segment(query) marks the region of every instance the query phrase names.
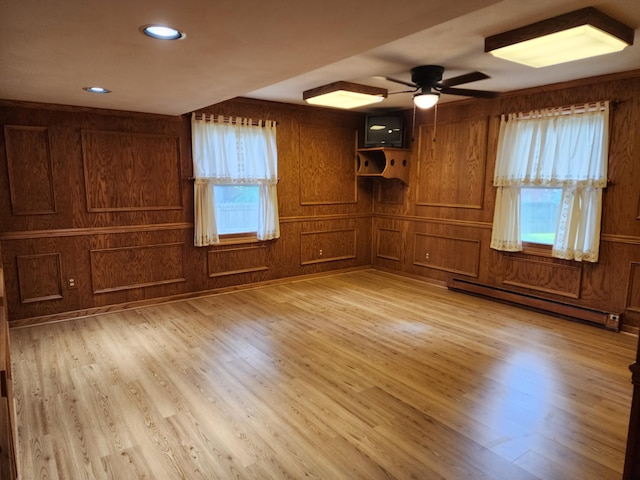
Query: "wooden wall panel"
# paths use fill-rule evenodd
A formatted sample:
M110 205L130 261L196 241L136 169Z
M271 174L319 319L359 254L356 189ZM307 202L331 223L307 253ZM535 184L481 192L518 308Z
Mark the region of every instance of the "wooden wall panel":
M463 268L425 259L424 240L414 241L414 250L396 263L374 255L375 265L425 277L434 282L445 284L458 269L475 275L474 261L479 257L480 261L475 283L510 292L525 293L585 309L616 313L623 312L621 329L637 333L640 323L640 287L634 262L640 262L640 170L636 166L640 154L640 137L628 126L640 123L640 105L637 101L637 93L640 89L640 71L636 71L515 92L490 100L468 100L443 104L438 109L436 122L435 109L416 112L416 130L419 142L412 147L412 162L417 168L413 170L401 205L387 202L397 194L391 189L384 193L377 192L374 206L375 222L387 226L396 220L402 225L404 237L414 240L414 233L479 241L479 249L452 250L446 253L451 256L470 256ZM611 92L615 92L615 104L611 114L608 174L610 181L603 195L602 231L599 261L595 264L552 259L541 249L512 254L491 249L489 241L495 196L492 180L496 157L500 114L576 104L611 98ZM437 140L433 144L434 127Z
M420 233L415 233L414 237L413 262L414 265L475 277L478 277L479 269L480 241L475 240L435 235Z
M640 262L631 262L629 279L626 311L636 317L640 317Z
M269 269L268 248L264 245L259 245L255 246L246 246L207 251L207 265L209 277L217 277L265 271Z
M12 211L14 215L24 215L51 214L56 212L56 207L49 136L48 128L43 127L4 125L5 143Z
M340 204L357 203L356 162L357 131L352 129L327 125L301 124L299 137L300 179L299 183L301 205Z
M90 250L93 292L96 294L161 285L186 281L184 274L184 243L173 243L171 244L141 245L135 246Z
M560 263L549 261L534 260L529 258L507 257L505 276L503 284L509 286L523 288L576 299L580 297L582 268L580 264Z
M376 243L376 249L375 251L376 257L391 260L398 262L401 261L403 244L402 239L402 231L398 229L379 227L377 228Z
M374 184L355 179L356 133L364 127L364 114L244 99L236 99L201 109L202 113L272 119L278 122L279 201L282 237L276 241L205 248L193 247L193 194L190 120L188 115L177 117L40 105L0 102L0 132L12 131L0 137L0 242L7 281L9 314L11 321L60 317L66 312L86 312L193 293L286 277L368 265L371 261L371 224ZM38 177L38 185L51 185L56 194L56 215L18 215L11 208L8 167L17 157L11 152L32 148L41 165L48 165L47 182L38 171L16 171L17 183ZM29 283L23 295L29 300L58 295L58 301L22 301L18 284L17 257L59 251L58 278L56 285ZM302 240L306 249L312 236L301 232L323 232L317 237L324 258L301 265ZM14 190L25 190L21 183Z
M82 130L82 146L87 206L89 212L152 210L182 209L179 138L165 135L135 134L124 132L98 131Z
M17 272L21 302L26 303L39 302L58 299L62 299L62 287L61 258L59 253L43 253L45 254L21 255L16 258L17 262Z
M419 130L419 168L416 205L478 209L483 209L488 126L489 118L465 119L458 122L437 124L434 141L434 128L423 124Z
M400 179L385 179L376 182L377 197L376 200L378 203L389 204L403 204L404 202L405 185Z
M258 250L250 253L254 263L238 253L236 260L229 259L223 269L229 272L266 265L270 269L241 275L209 277L208 250L191 246L193 220L191 170L189 117L179 118L73 108L0 103L0 120L5 134L0 140L0 240L7 283L10 320L84 309L296 275L374 264L443 283L459 269L480 284L521 291L546 282L526 278L514 268L509 255L488 248L495 191L491 186L499 116L504 113L611 98L611 91L619 101L612 115L609 174L612 181L603 196L601 260L595 265L584 265L576 299L577 277L565 272L570 286L551 285L552 293L536 290L538 296L564 299L567 303L619 313L628 307L629 319L623 317L623 328L638 328L640 315L634 317L637 283L628 266L640 261L639 170L640 138L628 126L640 123L640 106L636 100L640 85L640 72L511 94L488 100L451 102L439 106L434 157L428 157L435 110L416 112L419 145L412 145L410 185L401 187L385 181L355 180L355 133L363 124L363 114L237 98L202 110L207 113L273 119L278 122L279 192L283 238L266 245L265 262L258 261ZM28 130L6 134L5 127L34 126L26 135L36 135L35 154L41 166L48 163L55 203L44 201L45 210L57 209L55 216L13 213L10 195L9 166L17 157L6 144ZM172 266L166 276L153 271L138 279L130 268L105 270L112 278L96 278L97 288L128 288L108 294L94 294L91 250L96 251L183 242L184 268ZM62 300L22 303L17 270L17 256L61 252L62 286L36 286L38 291L25 294L30 298L62 291ZM132 170L132 163L108 152L131 149L162 150L165 139L177 139L153 166L153 191L146 191L147 184L136 181L147 174ZM376 252L395 257L391 232L379 239L379 227L402 232L403 243L399 262L378 256ZM142 289L131 285L182 278L187 280ZM425 245L415 241L415 232L431 236L428 252L418 250ZM82 132L93 132L89 158L82 152L88 139ZM355 228L357 241L331 238L337 230L350 239ZM72 291L65 283L70 276L78 279L79 287ZM342 261L323 261L316 256L321 244L324 258L346 258ZM49 152L45 163L45 140L41 129L46 127ZM27 181L30 171L17 173L19 183ZM543 257L525 256L518 257L553 263ZM424 253L440 252L436 256L425 262ZM504 284L505 280L530 285L526 287ZM483 132L485 128L485 157L481 157ZM341 242L342 252L329 250ZM32 204L17 209L36 211ZM17 143L32 148L24 138ZM371 223L379 226L372 236ZM106 182L117 184L111 192ZM146 162L135 167L152 168ZM313 231L325 233L314 239ZM46 177L36 171L31 177Z
M310 231L301 232L300 245L301 257L300 264L305 265L337 261L338 260L355 259L357 254L356 248L357 242L357 228L338 228L337 229Z

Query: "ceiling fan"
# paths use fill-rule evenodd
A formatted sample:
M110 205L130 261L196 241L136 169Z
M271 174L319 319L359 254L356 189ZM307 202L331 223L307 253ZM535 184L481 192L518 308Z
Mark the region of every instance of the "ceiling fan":
M412 82L408 82L388 77L382 77L386 80L411 87L413 89L400 92L391 92L394 93L415 93L414 98L414 104L419 108L425 109L434 106L437 102L441 93L443 94L458 95L479 98L496 98L501 93L492 91L457 88L453 88L457 85L468 83L490 78L488 75L478 71L472 72L444 80L442 78L445 68L437 65L425 65L412 68L411 73Z

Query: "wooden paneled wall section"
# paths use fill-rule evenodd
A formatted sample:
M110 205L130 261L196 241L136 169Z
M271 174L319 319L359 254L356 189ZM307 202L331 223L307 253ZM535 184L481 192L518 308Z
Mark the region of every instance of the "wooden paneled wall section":
M474 287L487 287L596 311L621 314L621 329L637 333L640 322L640 169L634 167L640 152L640 137L634 133L640 122L640 71L511 93L494 100L472 100L439 105L435 130L433 125L434 111L418 112L413 143L409 127L406 142L411 149L410 184L391 179L357 178L355 149L363 127L363 114L243 99L236 99L206 108L202 112L278 120L279 180L278 189L282 237L277 241L203 248L193 246L193 193L189 116L173 117L1 101L2 144L0 148L0 239L10 322L16 326L191 294L333 270L372 266L445 284L460 280ZM489 249L495 193L492 180L500 113L601 100L617 100L611 119L609 185L605 190L600 261L596 264L556 260L548 256L525 253L507 254ZM406 125L411 126L411 112L406 111Z
M410 184L391 179L357 178L355 149L363 127L363 114L243 99L236 99L206 108L202 112L278 120L279 180L278 189L282 237L276 241L205 248L193 246L193 193L189 116L174 117L0 101L1 136L0 157L0 237L9 319L15 326L203 292L339 269L372 266L445 284L461 280L469 284L598 311L622 314L621 329L637 333L640 321L640 169L634 167L640 153L640 137L634 133L640 122L640 72L631 72L508 94L494 100L471 100L439 105L435 129L434 110L418 111L413 143L409 127L406 140L411 149ZM595 264L556 260L548 256L525 253L505 254L489 249L495 193L492 180L500 113L601 100L617 100L611 119L609 186L605 189L600 262ZM411 126L411 112L406 112L406 124Z
M51 320L64 313L75 315L220 289L331 270L370 266L372 205L371 184L355 181L355 148L363 115L240 99L202 110L210 113L277 120L281 238L276 241L214 247L193 247L193 194L190 116L171 117L38 105L0 104L3 145L0 149L1 243L6 280L9 315L12 325Z

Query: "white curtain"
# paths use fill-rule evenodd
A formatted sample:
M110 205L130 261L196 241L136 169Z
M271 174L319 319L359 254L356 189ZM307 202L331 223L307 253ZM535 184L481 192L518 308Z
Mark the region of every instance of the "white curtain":
M552 256L560 258L582 261L597 262L599 253L600 222L602 203L602 190L598 188L586 187L584 188L564 188L562 197L559 217L555 240L552 251Z
M491 244L491 248L503 251L522 251L522 245L520 231L520 187L498 187L496 194L496 199Z
M574 106L568 111L561 108L505 115L501 119L494 181L497 191L491 247L500 250L517 251L522 249L519 229L520 203L517 199L521 187L550 187L563 189L563 196L552 255L561 258L594 262L598 261L602 194L602 188L606 187L607 177L608 129L609 102L599 102L594 105Z
M194 242L197 247L219 243L219 237L216 227L213 188L214 184L242 184L259 186L259 212L257 238L263 240L278 238L280 234L277 201L277 165L276 122L260 120L256 126L250 119L234 118L227 120L220 116L216 118L204 115L199 118L194 114L192 118L192 150L195 182L194 189L194 221L195 225Z

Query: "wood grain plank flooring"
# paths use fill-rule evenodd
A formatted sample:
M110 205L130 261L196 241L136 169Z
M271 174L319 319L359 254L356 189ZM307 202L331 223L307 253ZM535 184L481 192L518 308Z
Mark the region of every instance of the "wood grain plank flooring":
M454 292L383 272L366 270L297 281L11 331L15 399L17 408L19 469L22 479L72 480L83 479L379 479L612 480L621 478L632 389L628 365L634 361L637 338Z

